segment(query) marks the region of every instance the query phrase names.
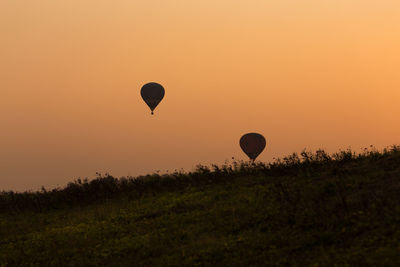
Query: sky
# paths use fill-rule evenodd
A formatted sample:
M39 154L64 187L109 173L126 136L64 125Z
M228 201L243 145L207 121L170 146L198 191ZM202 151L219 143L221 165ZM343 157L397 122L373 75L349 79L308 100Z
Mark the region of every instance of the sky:
M263 134L267 141L267 148L257 159L267 162L290 153L321 148L331 152L351 148L358 151L373 144L378 149L400 143L400 48L400 0L219 0L114 0L75 0L65 1L43 0L0 0L0 190L36 190L43 186L47 188L61 187L78 178L94 178L97 172L121 176L136 176L158 171L191 170L198 164L222 163L233 158L247 160L239 145L239 139L244 133L255 132ZM140 89L146 82L159 82L166 90L165 98L152 115L140 96Z

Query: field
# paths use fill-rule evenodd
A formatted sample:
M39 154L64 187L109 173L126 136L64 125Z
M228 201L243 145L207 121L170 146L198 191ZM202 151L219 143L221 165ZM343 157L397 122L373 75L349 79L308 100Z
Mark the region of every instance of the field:
M360 266L400 266L400 148L395 146L383 151L367 150L360 154L345 150L329 156L323 150L292 155L268 164L258 163L235 162L221 166L200 166L193 172L179 172L163 175L153 174L142 177L117 179L107 174L91 181L77 180L60 189L21 193L5 192L0 193L0 266L28 265L33 266L171 266L194 265L229 266L269 265Z

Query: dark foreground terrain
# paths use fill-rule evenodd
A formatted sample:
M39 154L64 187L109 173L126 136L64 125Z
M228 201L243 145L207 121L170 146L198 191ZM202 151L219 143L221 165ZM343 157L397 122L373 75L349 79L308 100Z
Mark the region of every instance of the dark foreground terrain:
M246 266L250 265L379 266L400 266L400 147L394 147L383 152L367 151L358 156L347 150L330 156L323 152L295 154L270 164L251 164L240 162L225 166L199 167L196 171L189 173L179 172L167 175L149 175L144 177L115 179L107 174L92 181L76 181L61 189L31 193L4 192L0 194L0 266L26 265L37 266L85 266L94 265L117 266L177 266L181 265Z

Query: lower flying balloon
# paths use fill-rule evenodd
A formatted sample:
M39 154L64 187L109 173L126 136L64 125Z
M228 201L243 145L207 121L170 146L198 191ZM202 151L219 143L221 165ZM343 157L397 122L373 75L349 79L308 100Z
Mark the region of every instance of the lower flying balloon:
M240 140L240 146L241 148L252 161L253 161L262 153L266 146L266 139L261 134L255 133L248 133L244 135L243 135Z

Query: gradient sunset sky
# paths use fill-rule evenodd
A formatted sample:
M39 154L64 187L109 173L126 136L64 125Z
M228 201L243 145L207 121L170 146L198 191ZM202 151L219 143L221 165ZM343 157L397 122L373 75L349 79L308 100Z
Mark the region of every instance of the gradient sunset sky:
M0 0L0 190L26 190L62 186L76 178L93 177L96 172L109 172L115 176L147 174L153 172L180 169L190 170L197 164L221 163L230 158L247 159L239 146L239 137L248 132L259 132L267 138L267 149L258 159L264 161L306 149L323 148L330 152L350 147L355 150L372 145L378 148L400 143L400 1L396 0L195 0L114 0L72 0L66 1L44 0ZM140 96L140 87L151 81L162 83L166 91L165 98L152 115Z

